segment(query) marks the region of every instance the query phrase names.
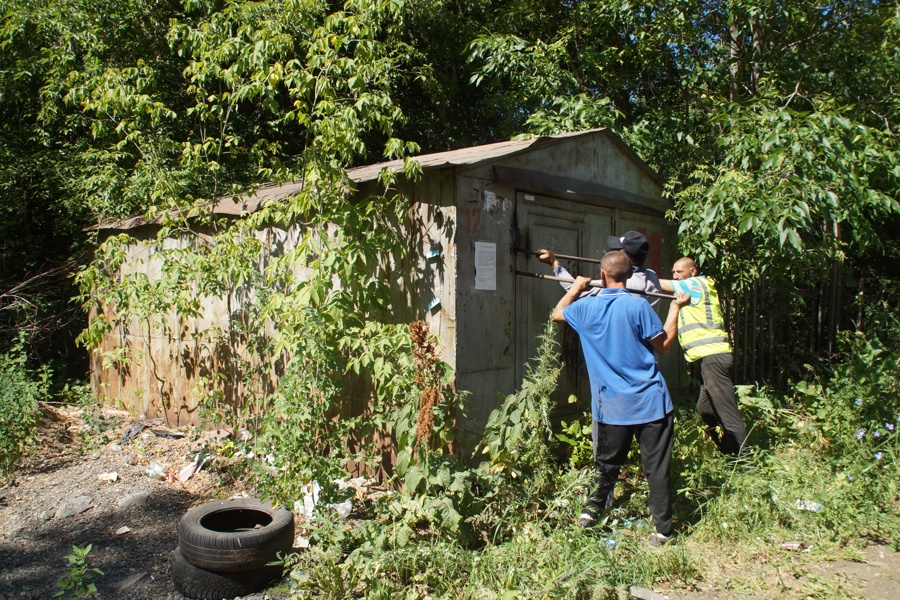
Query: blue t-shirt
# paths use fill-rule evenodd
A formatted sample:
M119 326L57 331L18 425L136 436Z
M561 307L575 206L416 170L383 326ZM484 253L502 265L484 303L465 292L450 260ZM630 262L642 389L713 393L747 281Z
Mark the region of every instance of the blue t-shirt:
M592 416L595 421L613 425L632 425L652 422L663 418L673 410L672 400L663 377L656 363L654 350L649 341L664 332L662 322L647 302L619 289L603 289L600 294L579 299L563 310L564 319L579 335L588 371L592 393Z

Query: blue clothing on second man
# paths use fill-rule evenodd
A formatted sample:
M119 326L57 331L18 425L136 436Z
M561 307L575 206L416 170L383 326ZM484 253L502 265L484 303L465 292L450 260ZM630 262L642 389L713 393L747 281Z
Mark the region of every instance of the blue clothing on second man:
M566 321L580 336L592 390L592 415L594 420L608 425L632 425L648 423L662 419L673 410L672 400L663 377L658 368L650 340L664 333L663 324L647 302L621 289L602 289L600 294L583 298L566 307L562 313ZM607 357L616 357L611 362Z

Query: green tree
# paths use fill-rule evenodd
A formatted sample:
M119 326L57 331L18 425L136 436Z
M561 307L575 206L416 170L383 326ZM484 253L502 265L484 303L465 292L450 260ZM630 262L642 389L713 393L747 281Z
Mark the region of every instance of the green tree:
M248 344L266 366L270 357L292 357L302 365L310 358L301 351L314 340L323 364L334 364L347 354L341 349L386 303L385 275L372 268L384 254L402 256L404 248L397 225L405 219L403 201L374 197L351 200L346 191L351 186L344 169L369 158L371 149L388 158L402 157L417 148L392 136L405 117L390 95L416 67L414 53L392 32L405 21L409 8L405 3L353 1L330 13L327 3L228 3L221 7L198 6L194 21L174 22L168 34L171 52L185 62L181 106L169 105L162 94L154 95L154 74L145 67L103 72L78 91L78 104L94 116L95 130L119 141L100 152L114 163L120 150L130 153L136 170L153 173L145 216L161 223L155 240L149 240L151 257L159 264L160 278L152 281L140 273L121 274L120 268L133 239L126 235L109 237L98 249L95 261L78 276L88 306L115 307L114 322L98 316L81 339L93 346L111 325L127 325L135 316L153 328L165 328L170 310L186 316L199 314L205 297L229 298L238 289L248 299L227 331L203 331L203 343ZM220 219L210 212L217 196L240 193L261 182L288 180L305 184L294 197L265 205L244 219ZM302 222L302 239L291 249L271 257L256 233L263 227L282 227ZM331 387L324 381L296 383L322 391ZM254 377L242 364L227 375ZM390 338L391 331L372 332L368 339ZM277 324L274 336L265 337L266 323ZM172 236L186 241L182 247L166 243ZM324 377L334 377L333 368L321 371ZM295 266L306 265L302 275Z
M800 362L811 357L808 351L834 349L833 332L825 342L815 339L815 308L807 300L819 289L842 289L845 275L866 276L872 296L879 299L897 277L895 261L878 259L897 255L897 238L896 99L888 83L897 76L898 21L895 3L843 1L829 3L748 1L677 2L635 7L626 3L601 0L583 3L507 2L498 11L498 18L469 47L477 87L490 83L514 98L525 130L542 134L599 126L611 127L668 179L668 192L677 204L671 218L680 226L682 252L694 255L708 273L724 279L733 312L756 294L779 323L770 327L785 333L785 354ZM851 326L865 306L831 301L828 329ZM774 367L787 367L793 360L775 361Z
M160 240L173 233L198 240L191 253L159 253L170 279L167 288L127 280L145 296L119 294L119 308L159 314L170 306L193 311L198 299L173 283L192 281L206 294L220 294L249 279L261 247L249 232L263 223L309 222L304 248L318 277L298 283L286 269L298 256L285 256L253 276L267 284L250 320L269 318L299 294L314 306L325 301L343 316L384 301L363 267L379 251L399 249L376 225L396 222L398 207L371 198L359 205L345 201L343 168L365 162L529 134L609 126L667 178L684 247L739 294L764 278L780 291L765 298L800 332L810 317L800 309L805 291L837 280L834 264L869 282L870 297L885 298L897 250L895 141L898 20L895 3L730 0L684 1L636 6L614 0L579 2L517 0L429 3L385 0L144 3L95 0L4 1L0 39L2 195L3 203L2 290L10 290L77 252L84 242L83 225L135 214L161 219ZM249 191L262 182L302 181L317 190L265 208L242 223L214 219L207 210L215 198ZM114 298L113 266L124 240L115 237L81 278L101 303ZM41 302L25 298L49 316L61 312L68 292L62 287ZM24 325L22 313L3 307L7 340ZM324 231L335 225L343 244L327 243ZM349 284L330 295L329 274ZM288 333L277 347L291 347Z

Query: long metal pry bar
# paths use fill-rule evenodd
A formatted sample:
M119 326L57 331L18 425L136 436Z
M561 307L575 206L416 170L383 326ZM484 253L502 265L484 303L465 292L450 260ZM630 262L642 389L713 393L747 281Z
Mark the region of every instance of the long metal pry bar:
M573 279L557 277L558 276L548 275L517 270L515 274L565 283L574 283ZM600 264L603 260L599 259L554 253L554 257L563 259L596 264ZM660 293L643 290L632 289L628 289L628 292L671 300L676 297L673 295ZM533 250L516 247L517 251L524 253L528 255L539 256L541 252ZM592 281L589 287L604 287Z
M516 270L516 275L526 276L541 279L565 283L574 283L574 279L560 277L549 275ZM643 290L627 288L628 293L634 293L654 297L671 300L676 297L673 295L660 293ZM600 284L593 281L589 284L590 287L603 288Z

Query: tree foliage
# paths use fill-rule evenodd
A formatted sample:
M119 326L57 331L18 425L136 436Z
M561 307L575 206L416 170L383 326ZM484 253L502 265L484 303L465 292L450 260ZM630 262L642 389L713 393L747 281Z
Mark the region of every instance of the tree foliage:
M470 58L477 69L472 79L474 85L495 84L517 99L523 130L541 134L598 126L611 127L667 179L667 192L677 206L670 216L679 228L681 252L695 256L705 272L725 280L732 319L737 320L762 297L765 315L779 317L775 332L759 330L760 339L781 337L785 351L774 370L815 358L808 351L835 348L833 333L824 347L815 338L823 315L846 328L862 325L860 315L870 310L861 294L844 302L815 299L822 289L835 289L839 299L845 285L862 289L864 279L868 296L896 307L880 290L897 279L898 180L895 96L888 85L898 69L898 13L896 3L844 1L832 2L705 1L636 6L629 3L601 0L582 3L509 2L503 5L508 16L470 43Z
M891 240L882 236L882 225L900 213L900 205L894 197L898 175L896 141L889 135L843 116L848 112L824 98L810 111L796 111L774 99L761 99L744 105L731 104L713 122L727 124L729 131L720 139L723 161L693 172L698 182L679 192L679 216L682 247L702 259L719 263L718 270L728 276L738 288L750 286L762 276L807 283L821 281L833 261L891 250Z
M114 236L79 277L94 305L108 303L147 316L175 306L189 315L204 295L221 295L252 280L263 290L248 320L279 320L278 351L292 348L291 331L304 331L302 306L323 307L338 323L359 322L385 302L377 277L367 270L379 252L402 252L402 242L390 236L403 208L372 198L357 204L346 201L344 168L366 162L530 134L609 126L666 178L683 249L740 293L762 278L786 290L779 301L785 307L829 278L828 265L842 264L871 281L896 279L897 232L896 95L900 30L895 2L740 0L683 1L640 5L614 0L571 2L532 0L411 2L407 0L111 2L107 0L3 0L0 33L0 154L2 225L0 292L14 289L55 266L64 266L89 239L82 227L138 213L162 221L155 249L169 283L113 278L115 259L132 240ZM4 344L10 348L20 329L44 327L46 316L62 312L70 291L63 286L39 287L28 295L3 295ZM208 210L216 198L250 191L265 182L303 181L304 191L240 221L215 219ZM275 258L260 272L261 241L251 233L261 225L294 222L310 225L298 251ZM191 252L168 250L161 241L173 234L196 240ZM302 256L317 276L299 281L289 267Z

